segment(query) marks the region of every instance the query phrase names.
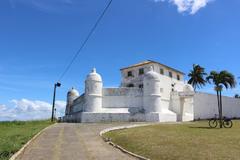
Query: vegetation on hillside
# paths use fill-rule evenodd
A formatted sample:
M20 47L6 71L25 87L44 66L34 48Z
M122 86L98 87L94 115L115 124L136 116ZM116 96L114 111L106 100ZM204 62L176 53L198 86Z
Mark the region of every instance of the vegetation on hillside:
M43 121L22 121L4 122L0 122L0 160L7 160L35 135L40 131L51 124L52 124L49 120L45 120Z

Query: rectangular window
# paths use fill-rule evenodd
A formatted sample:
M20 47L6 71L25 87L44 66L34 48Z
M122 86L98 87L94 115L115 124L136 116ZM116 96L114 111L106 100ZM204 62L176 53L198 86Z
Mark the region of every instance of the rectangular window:
M128 84L127 87L134 87L134 84Z
M129 77L133 77L132 71L128 71L127 76Z
M164 75L164 69L161 68L160 70L160 74Z
M143 75L144 73L144 68L140 68L139 71L139 75Z
M177 76L177 80L180 80L180 76L178 74Z
M172 72L169 72L169 77L172 78Z

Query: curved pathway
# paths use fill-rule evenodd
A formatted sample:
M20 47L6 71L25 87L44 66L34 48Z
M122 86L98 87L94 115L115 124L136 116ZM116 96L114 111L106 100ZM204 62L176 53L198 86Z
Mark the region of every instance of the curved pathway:
M101 137L99 136L99 132L104 129L117 126L126 125L126 123L110 123L106 124L101 123L97 124L92 124L70 123L60 123L55 125L54 125L46 130L25 149L24 152L17 157L17 160L131 160L136 159L128 155L123 153L119 150L114 148L103 141ZM128 126L134 123L127 123Z

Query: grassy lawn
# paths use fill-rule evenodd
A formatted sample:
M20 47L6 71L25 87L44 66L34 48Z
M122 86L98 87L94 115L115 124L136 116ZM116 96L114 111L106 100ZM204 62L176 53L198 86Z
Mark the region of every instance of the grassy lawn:
M24 145L29 140L36 134L41 130L46 127L53 123L49 122L51 121L44 120L46 121L30 121L22 122L18 121L10 122L0 122L0 160L3 160L8 159Z
M144 156L153 160L240 160L240 121L234 121L233 128L229 129L218 129L220 128L212 129L208 128L208 121L199 121L197 122L192 122L180 124L160 124L149 126L135 128L115 131L109 132L104 135L106 137L111 138L113 142L134 153Z

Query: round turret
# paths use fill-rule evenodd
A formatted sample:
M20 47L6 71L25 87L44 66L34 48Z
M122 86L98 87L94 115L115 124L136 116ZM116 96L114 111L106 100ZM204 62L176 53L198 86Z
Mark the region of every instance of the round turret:
M102 91L103 85L101 76L97 73L95 68L93 68L92 72L88 74L85 83L85 90L86 104L85 111L88 112L97 112L101 111L102 107Z
M74 100L79 97L79 93L76 89L72 88L72 89L68 91L67 96L67 102L65 114L67 115L70 114L71 110L71 106L72 106Z
M183 88L183 91L186 92L193 92L194 90L192 86L193 85L187 84L185 84Z
M97 73L95 68L93 68L91 73L88 74L85 82L85 93L88 94L102 94L102 80L101 76Z
M161 100L160 83L160 74L157 73L153 71L153 67L151 66L149 71L144 75L143 83L144 85L143 89L144 93L144 103L143 105L146 112L160 112L161 110Z
M151 80L149 81L155 80L156 81L160 81L160 75L156 72L153 71L153 67L151 66L149 71L144 75L144 81L148 81Z
M100 75L96 72L96 68L93 68L91 73L88 74L86 80L87 81L102 81L102 79Z
M79 97L79 92L75 89L72 87L72 89L68 91L67 95L69 96L67 97Z

